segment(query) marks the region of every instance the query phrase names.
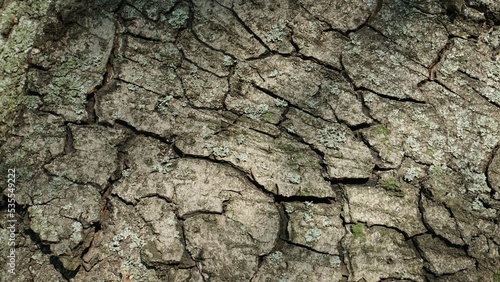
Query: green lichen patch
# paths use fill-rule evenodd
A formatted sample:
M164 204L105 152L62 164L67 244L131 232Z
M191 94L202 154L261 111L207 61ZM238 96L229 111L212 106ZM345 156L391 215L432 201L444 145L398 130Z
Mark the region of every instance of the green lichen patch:
M353 235L353 237L357 239L365 237L364 230L364 225L360 223L356 223L352 225L351 226L351 231Z

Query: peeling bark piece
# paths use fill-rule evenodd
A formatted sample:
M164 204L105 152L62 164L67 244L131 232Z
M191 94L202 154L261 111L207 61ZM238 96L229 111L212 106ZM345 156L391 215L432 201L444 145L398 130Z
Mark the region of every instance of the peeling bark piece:
M224 53L212 49L207 46L201 42L189 31L186 30L181 33L179 37L178 42L179 47L184 55L189 61L193 63L198 67L202 69L210 72L220 77L227 76L229 75L229 67L224 65L225 57Z
M259 242L258 246L256 248L261 254L269 252L274 246L277 238L280 222L278 211L276 207L270 198L263 198L263 195L259 195L256 193L249 194L246 195L242 198L240 198L235 195L227 204L225 213L226 217L242 224L243 226L243 231L250 235L255 240Z
M61 178L54 178L50 179L42 177L44 181L40 181L41 186L33 192L32 196L35 204L28 208L29 220L29 225L32 231L39 237L41 241L50 246L52 254L59 257L65 268L72 271L78 268L81 263L80 258L84 251L89 245L94 232L94 224L99 221L99 214L101 209L100 202L101 197L96 188L89 186L77 185Z
M276 138L248 129L235 127L226 129L218 134L205 137L199 136L190 140L186 138L177 140L176 145L183 153L207 156L211 155L218 159L228 161L250 175L269 192L286 196L301 196L334 197L335 193L331 187L330 183L323 178L320 157L313 153L308 146L288 137L281 136Z
M179 215L182 216L196 212L212 212L223 213L223 202L229 200L228 196L223 192L228 191L233 191L237 193L247 189L254 189L252 184L245 179L234 170L220 164L215 164L204 160L182 159L177 162L177 170L173 171L175 182L175 201L179 207ZM218 175L221 177L213 178L214 175Z
M342 56L342 62L348 74L352 79L355 86L369 89L379 94L397 99L410 99L422 101L423 97L418 85L422 81L426 80L428 76L428 70L423 66L415 62L399 51L393 43L389 42L380 35L368 29L363 29L358 32L351 34L351 44L347 45Z
M169 228L178 226L176 221L173 226L169 226L169 219L173 219L172 208L162 200L153 198L146 199L135 208L114 197L109 198L106 216L101 223L106 230L96 237L88 253L92 255L84 257L88 271L82 271L78 273L84 277L101 277L105 276L112 281L118 281L125 276L133 276L135 281L151 281L158 282L162 280L157 277L156 271L148 266L148 263L155 264L154 255L165 255L169 258L168 262L178 263L180 256L184 251L181 236L176 236L175 232L162 234L165 238L159 239L157 232L161 230L170 232ZM161 218L157 216L149 214L147 203L155 203L158 205L150 208L154 210L159 207L165 217ZM167 249L172 252L166 254L158 252L163 252ZM164 242L169 242L169 246L164 246Z
M347 38L335 31L324 32L324 30L328 29L328 25L306 13L300 13L289 23L293 30L292 39L297 45L301 54L306 56L315 58L337 69L343 69L339 58L342 52L345 44L347 44Z
M367 281L379 281L385 278L398 279L408 279L421 282L425 281L422 271L423 263L412 248L406 243L403 235L393 230L382 227L373 227L369 228L363 227L356 227L356 233L346 235L342 241L342 245L346 253L346 260L351 274L349 278L353 281L357 281L364 279Z
M458 245L464 245L464 242L462 238L456 222L451 213L447 210L445 206L439 204L423 196L422 202L423 214L425 222L428 224L434 233L447 239L453 244Z
M345 186L347 200L346 205L349 205L351 220L365 222L369 225L382 225L399 229L410 237L428 231L420 220L421 216L417 205L419 192L418 189L410 185L400 182L393 178L385 180L381 180L381 187L371 187ZM392 189L398 189L402 195L394 195ZM395 181L390 183L388 181ZM393 185L398 187L392 187Z
M340 251L338 247L341 240L345 234L342 220L340 217L341 209L340 205L290 203L286 203L285 206L289 219L287 230L290 237L289 240L297 244L307 246L319 252L335 255L339 255Z
M66 136L66 132L63 119L51 114L38 114L30 110L26 110L18 117L23 121L11 131L12 135L0 147L0 168L6 172L12 168L16 168L16 179L15 200L17 204L23 205L32 204L34 199L29 195L42 186L36 184L43 173L43 165L49 162L57 156L63 154L64 150ZM7 173L0 177L0 181L7 183ZM2 194L9 195L8 189L4 189Z
M355 29L365 23L375 6L373 2L358 0L353 1L341 0L330 1L324 0L319 1L309 0L301 0L299 2L301 6L314 16L326 22L334 29L344 32Z
M283 248L275 251L266 256L263 263L256 274L253 280L258 281L273 281L277 278L287 281L315 281L319 282L342 281L342 275L341 260L339 256L319 253L298 246L286 244Z
M173 199L174 193L174 186L171 181L171 176L166 173L173 170L174 161L168 153L168 146L157 140L141 136L131 141L124 149L127 153L125 161L128 167L121 172L121 178L113 185L112 193L129 203L135 203L140 199L147 196L155 195L167 199Z
M254 238L246 231L251 227L222 215L204 214L206 215L196 215L185 220L186 247L195 259L199 260L202 267L200 268L205 278L211 281L248 281L253 275L258 267L258 256L264 253L271 252L270 248L262 249L263 244L268 246L268 243L261 243L258 238ZM258 222L258 228L277 235L278 226L267 226L269 222L263 214L253 220L253 222Z
M266 50L255 37L255 36L244 28L233 14L231 10L222 6L215 1L197 0L192 2L194 3L194 11L195 15L193 23L193 31L199 36L200 40L218 50L222 50L243 61L252 57L257 57L265 52ZM213 15L217 15L216 19Z
M172 95L161 96L146 90L136 88L129 84L120 84L115 91L106 95L97 98L96 109L96 113L100 121L104 121L112 124L117 120L124 121L138 130L153 133L166 138L171 138L173 134L189 139L203 131L204 128L209 127L220 129L221 125L227 123L232 123L232 117L229 115L223 115L217 112L206 110L201 110L190 108L186 100ZM174 126L182 123L183 126Z
M211 73L199 69L194 65L187 63L183 63L182 67L179 72L186 95L190 102L195 107L217 109L222 109L224 105L223 106L224 99L228 91L228 83L227 79L218 77Z
M109 129L97 126L69 126L73 133L74 147L74 151L66 155L60 156L50 163L44 166L52 174L66 177L78 183L94 183L102 187L106 184L112 172L116 170L118 166L117 151L116 145L122 141L125 137L124 131L116 129Z
M182 259L184 252L184 246L181 241L182 235L181 227L176 218L175 210L175 206L171 204L167 204L164 199L156 198L147 198L141 200L136 207L144 220L150 225L154 236L151 241L147 244L142 252L141 257L148 265L155 266L173 264L178 264Z
M421 252L426 261L426 267L433 273L437 275L442 275L455 273L469 268L473 268L475 264L474 260L468 257L466 253L461 249L449 247L439 239L430 235L424 235L416 237L416 241Z
M324 154L323 158L328 168L328 174L330 178L337 179L345 179L354 178L356 179L369 178L374 166L374 161L368 148L362 142L357 140L353 134L348 128L335 123L329 123L298 110L292 109L287 114L287 118L289 118L289 122L295 130L295 134L301 137L307 143L312 145Z

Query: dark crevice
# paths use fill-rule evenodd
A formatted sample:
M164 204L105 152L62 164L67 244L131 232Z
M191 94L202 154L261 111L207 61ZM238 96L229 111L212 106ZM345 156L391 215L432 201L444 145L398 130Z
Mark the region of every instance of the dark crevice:
M101 189L101 186L99 184L92 182L81 182L68 178L67 176L54 174L49 171L48 170L47 168L43 167L42 170L47 176L54 178L61 178L67 181L77 185L86 186L91 186L99 190Z
M433 81L436 79L437 75L437 71L441 66L444 62L445 59L447 55L450 51L454 44L453 40L451 35L443 48L439 51L437 57L436 57L428 68L429 75L427 81ZM422 82L418 84L420 85Z
M437 84L442 87L446 90L449 91L449 92L461 97L461 96L446 85L445 83L438 79L436 79L432 82L438 83ZM463 99L466 100L468 99Z
M370 180L370 178L334 178L328 177L327 179L331 184L335 184L354 185L366 185Z
M203 156L188 154L185 153L179 148L174 144L172 146L173 151L177 154L182 158L188 158L200 160L204 160L209 162L221 164L229 166L239 173L243 177L253 184L258 190L270 198L274 198L275 194L270 192L266 190L264 186L257 182L251 173L246 172L240 167L231 162L226 161L222 160L218 160L212 157L208 156Z
M201 66L200 66L195 62L187 58L182 49L180 49L179 52L180 52L183 59L184 60L190 63L195 66L199 69L206 72L211 74L219 78L225 78L229 75L220 75L213 72Z
M81 266L79 266L74 270L69 270L65 268L64 268L63 264L58 256L56 256L52 255L54 256L50 256L50 262L54 267L63 277L67 281L71 281L77 274Z
M369 29L373 31L381 36L387 41L399 48L402 48L403 50L408 49L403 47L398 43L396 42L391 38L387 36L381 31L377 29L373 26L372 25L368 25ZM417 61L411 54L412 53L406 53L401 50L396 49L397 52L403 56L408 60L418 65L427 69L427 65L426 67L422 62ZM393 48L388 48L391 49L395 49Z
M275 203L297 202L311 202L315 204L331 204L335 203L335 199L330 197L324 197L326 198L321 197L309 196L291 196L275 195L274 197Z
M63 115L51 110L44 109L40 108L39 111L39 112L53 115L57 117L63 118ZM65 125L73 123L71 122L65 121L64 123ZM87 123L83 123L81 124L85 124ZM21 113L23 113L22 111Z
M468 245L458 245L453 243L446 238L441 235L437 234L433 227L427 222L424 214L426 213L425 209L423 206L423 202L424 192L422 188L419 193L419 195L418 206L421 217L421 221L432 236L437 238L444 242L446 246L451 248L460 249L466 252L467 254L468 249ZM454 220L455 221L452 211L445 206L450 214ZM459 230L457 225L456 224L457 230ZM413 236L416 237L418 236Z
M265 59L274 55L276 54L268 50L263 53L255 57L251 57L244 60L247 61L257 61Z
M64 154L69 154L75 151L73 144L73 135L71 129L71 127L67 126L65 126L66 135L65 140L64 150Z
M382 98L384 98L392 101L401 102L408 102L420 104L427 104L426 101L417 100L413 98L409 97L407 97L403 98L390 96L385 94L379 93L371 89L364 87L358 87L354 89L356 90L354 91L365 91L370 92Z
M156 43L162 43L162 41L160 39L150 38L139 34L133 33L129 31L128 31L123 34L123 35L132 37L143 40L147 42Z
M284 100L288 103L288 108L294 108L311 116L315 118L320 119L325 122L330 123L333 121L329 120L328 120L320 116L300 107L289 102L289 101L267 89L256 84L255 83L251 83L252 86L258 90L263 92L273 98ZM318 92L322 89L320 88L319 88L317 92ZM303 142L301 143L308 144L304 142ZM317 94L316 92L313 96Z
M150 89L148 89L141 85L137 84L133 82L128 81L121 78L117 78L116 81L126 83L124 84L129 84L137 87L147 92L150 92L160 96L164 96L164 94L160 93ZM113 88L116 88L113 90L116 90L117 86L116 84ZM110 91L105 91L108 92L112 92Z
M235 59L233 55L222 49L218 49L212 46L201 39L195 31L194 29L190 28L190 31L191 33L195 39L196 40L206 47L216 52L218 52L222 53L227 56L231 57L233 60Z
M354 30L343 31L339 29L334 28L329 22L315 15L306 8L303 3L300 3L299 6L308 14L316 20L322 23L328 27L326 30L323 31L328 32L336 32L346 37L348 37L349 33L354 32L363 27L363 25L360 26Z
M126 5L131 7L135 10L144 18L152 22L158 22L158 20L155 20L147 16L142 10L138 8L134 5L132 3L134 2L130 1L126 1Z
M152 138L166 144L171 144L173 139L175 138L175 134L168 137L165 137L155 133L136 129L136 128L127 122L122 120L117 119L119 120L115 120L115 123L126 128L131 131L136 135L140 135Z
M195 211L189 212L179 217L181 220L185 220L196 216L203 215L222 215L223 213L224 212L220 212L205 210L197 210Z
M28 69L34 69L39 71L46 72L50 71L51 69L50 67L46 67L39 65L31 63L29 64L28 65Z
M154 198L158 198L163 200L168 203L173 203L172 199L170 199L166 197L163 195L156 193L149 193L137 199L139 201L143 199Z
M33 243L38 246L40 252L45 255L50 255L49 261L54 267L63 277L67 281L69 281L76 276L81 266L72 271L64 268L63 264L58 257L53 254L50 248L50 244L45 244L41 239L38 234L31 229L26 229L28 230L24 230L24 234L28 235Z
M301 248L303 248L315 253L323 255L336 256L337 256L337 254L333 254L325 252L319 251L309 246L301 244L288 240L282 240L285 241L287 244Z
M296 42L295 42L293 38L294 34L294 29L287 24L285 25L290 29L291 33L289 36L290 39L289 40L290 43L294 49L295 50L291 53L294 54L298 54L299 51L300 53L300 48Z
M257 128L256 128L251 127L247 128L257 133L262 134L269 137L274 138L272 139L279 137L275 135L273 135L271 134L262 130L257 129Z
M291 55L299 58L305 61L310 61L322 66L323 67L329 70L337 72L341 72L341 70L334 66L320 60L312 56L307 56L301 53L295 53Z
M490 198L493 199L494 199L495 193L500 191L496 191L493 187L493 184L491 183L491 179L489 176L491 167L493 164L493 160L499 153L500 155L500 143L496 145L491 152L488 158L488 161L486 165L484 173L486 177L486 183L490 190Z
M471 86L471 87L478 96L482 98L486 102L496 107L500 107L500 102L497 102L492 100L483 94L483 91L481 90L476 89L474 86Z
M86 104L87 118L87 123L89 124L93 124L97 123L97 118L95 108L95 94L93 93L89 94L88 94L86 98L87 102Z
M367 129L373 126L373 124L371 123L360 123L362 124L352 125L346 125L349 129L355 133L358 131L365 129Z
M221 4L216 1L220 6L225 8L228 9L237 21L247 32L251 34L253 38L254 38L268 51L270 51L270 49L260 37L243 21L232 7L230 8L227 7Z

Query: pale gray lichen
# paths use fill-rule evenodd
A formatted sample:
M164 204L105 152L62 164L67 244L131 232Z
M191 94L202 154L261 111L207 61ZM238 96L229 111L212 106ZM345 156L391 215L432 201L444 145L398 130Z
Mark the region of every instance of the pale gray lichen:
M121 231L114 236L112 241L108 244L108 249L113 252L118 252L116 253L123 254L123 250L120 243L124 240L129 238L130 240L130 248L134 249L135 248L141 248L145 246L146 244L144 240L142 239L136 234L126 227L125 229Z
M283 274L280 275L277 281L278 282L287 282L289 281L287 275L283 273Z
M207 127L203 127L203 128L200 133L200 136L204 139L205 139L213 135L214 135L215 131L214 131Z
M212 151L213 155L218 158L223 158L229 156L231 153L230 149L226 146L223 145L223 146L214 147Z
M306 208L306 209L310 209L313 205L313 202L311 201L306 201L305 200L304 205Z
M279 98L275 98L274 101L276 106L279 107L286 107L288 106L288 102L284 100Z
M286 30L286 22L280 19L277 23L271 26L271 30L266 34L265 38L266 42L270 43L274 43L281 42L285 39L286 35L285 28Z
M270 261L277 265L281 264L283 261L283 253L280 251L276 251L272 253L268 256L268 257Z
M301 180L301 176L299 174L291 172L292 173L288 173L287 178L290 183L295 184L300 184Z
M265 104L260 104L254 107L248 107L244 109L244 112L246 116L252 119L256 119L260 117L264 114L268 112L269 108L269 105Z
M168 219L166 223L167 223L168 226L174 226L176 222L172 219Z
M339 256L332 256L330 259L330 266L335 268L340 266L341 264L341 260Z
M308 210L309 211L304 212L303 217L305 222L308 223L312 221L314 216L313 212Z
M248 155L246 154L242 154L236 158L238 159L238 160L242 162L246 162L248 159Z
M168 21L170 25L171 25L175 28L178 29L184 26L186 23L189 17L189 16L188 12L183 9L179 8L180 9L176 9L171 13L170 18Z
M321 237L322 231L318 228L314 228L306 231L306 233L304 236L306 242L308 243L317 242Z
M231 56L225 55L224 54L223 61L223 65L227 67L229 67L233 65L234 65L235 61L234 60Z
M246 143L246 139L245 135L241 134L239 134L236 138L237 143L238 145L242 145Z
M318 135L318 139L321 144L328 148L333 149L338 149L340 144L345 142L346 140L346 134L340 128L332 127L329 126L321 130L320 131Z
M290 214L294 212L295 212L296 209L290 204L285 204L285 209L286 213Z
M405 181L410 182L412 181L418 176L419 172L418 168L412 167L411 167L407 169L403 178L404 178Z
M73 231L70 237L70 239L72 242L77 243L81 241L82 239L82 233L83 227L81 223L79 222L74 222L72 225L72 227Z

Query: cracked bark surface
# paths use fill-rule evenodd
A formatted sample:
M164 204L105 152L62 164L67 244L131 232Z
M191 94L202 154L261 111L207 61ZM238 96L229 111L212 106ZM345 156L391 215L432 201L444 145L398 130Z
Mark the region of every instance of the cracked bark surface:
M367 1L126 0L97 0L85 5L73 0L29 1L0 1L0 62L3 68L0 84L6 112L1 115L0 168L17 168L17 274L10 278L3 267L0 276L15 281L491 281L500 282L500 42L500 8L490 0L442 6L442 1ZM5 222L0 222L0 263L6 266L8 229ZM8 192L4 192L0 210L6 212ZM32 14L25 14L27 7L34 7Z

